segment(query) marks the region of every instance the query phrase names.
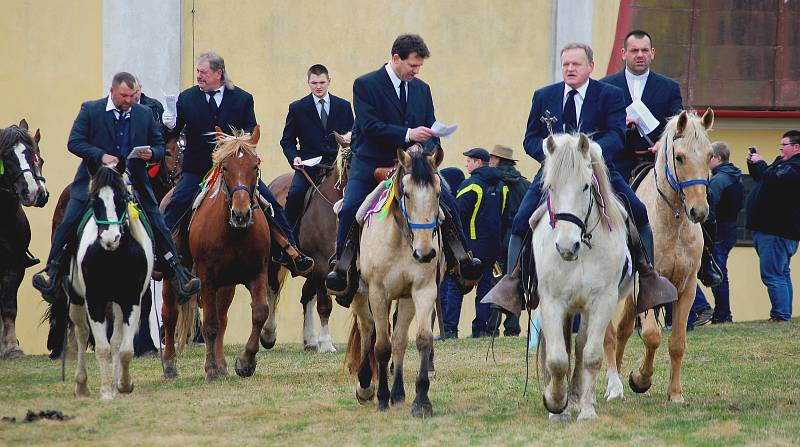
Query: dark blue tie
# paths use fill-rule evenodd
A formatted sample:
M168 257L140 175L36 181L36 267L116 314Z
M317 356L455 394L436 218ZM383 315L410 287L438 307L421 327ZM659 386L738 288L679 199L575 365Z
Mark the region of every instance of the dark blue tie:
M325 109L325 100L320 98L319 103L321 108L320 113L320 117L322 125L324 129L327 129L327 125L328 115Z
M208 105L209 103L209 108L216 124L217 119L218 121L219 108L215 99L216 94L220 93L219 89L214 91L206 92L209 96Z
M577 92L578 91L574 89L568 92L568 96L566 102L564 106L563 118L564 126L564 132L568 133L577 132L578 129L575 100L574 97Z
M405 116L407 101L406 89L406 85L405 81L401 81L400 83L399 90L399 96L402 114Z

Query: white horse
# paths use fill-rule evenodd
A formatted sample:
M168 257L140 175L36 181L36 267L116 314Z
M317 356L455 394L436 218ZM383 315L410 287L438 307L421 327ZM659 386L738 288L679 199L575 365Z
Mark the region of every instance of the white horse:
M543 168L543 190L546 197L546 215L541 218L542 211L535 213L530 222L533 229L532 244L536 261L540 303L542 339L539 364L546 382L543 399L552 419L570 419L573 410L579 409L578 421L597 418L595 406L595 388L597 376L602 363L604 334L613 316L618 300L633 286L630 263L626 254L626 230L624 214L611 188L599 146L583 134L577 135L560 134L546 138L545 144L546 163ZM568 379L570 367L569 349L573 316L581 314L581 327L575 342L575 366L572 377Z

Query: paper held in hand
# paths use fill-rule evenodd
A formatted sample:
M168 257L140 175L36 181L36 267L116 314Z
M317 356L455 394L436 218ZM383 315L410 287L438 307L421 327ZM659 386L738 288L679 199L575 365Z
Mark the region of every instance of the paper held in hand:
M151 149L151 146L138 146L133 148L127 157L128 160L132 159L141 158L141 154L142 154L146 151Z
M177 114L177 110L176 106L177 100L177 95L165 95L165 99L166 107L167 110L174 114Z
M635 121L640 131L646 135L654 131L658 127L659 122L653 115L644 103L639 99L635 99L626 109L627 118Z
M302 160L301 163L304 166L308 167L312 167L317 165L321 162L322 158L322 156L318 156L318 157L311 158L306 160Z
M431 127L431 129L436 136L441 137L448 137L454 133L458 129L459 125L457 124L447 125L436 120Z

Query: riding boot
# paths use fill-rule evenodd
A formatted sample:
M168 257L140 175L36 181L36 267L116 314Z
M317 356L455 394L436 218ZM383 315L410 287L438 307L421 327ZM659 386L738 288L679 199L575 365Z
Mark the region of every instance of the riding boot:
M335 262L332 271L327 275L325 283L326 287L330 293L336 295L336 301L345 308L349 308L358 285L358 275L355 266L356 257L359 249L360 235L360 227L357 222L353 222L348 232L339 256Z
M24 257L23 255L22 264L25 269L32 267L40 263L40 260L33 255L27 248Z
M314 260L301 252L277 222L275 218L268 212L268 208L264 208L264 213L269 223L270 233L272 242L281 248L273 252L274 253L273 260L277 263L284 266L289 270L293 277L302 276L307 278L314 266Z
M700 225L703 231L703 238L704 244L702 253L701 264L697 276L701 283L707 287L716 287L722 283L722 273L714 258L712 250L716 237L716 220L708 219Z
M466 249L467 244L453 223L453 217L447 208L443 207L445 218L441 226L444 245L444 252L447 265L463 294L469 293L480 279L483 272L483 267L481 261Z
M201 286L201 282L198 278L194 277L182 262L180 256L176 256L169 252L165 254L164 259L169 266L163 270L164 275L170 282L170 284L177 294L178 304L184 304L189 301L192 297L200 292Z
M32 280L33 287L40 291L44 300L52 305L55 299L54 293L60 284L63 272L62 267L66 265L69 251L68 244L65 244L58 253L54 256L52 261L48 263L44 269L33 275Z
M638 313L642 313L648 310L677 300L677 290L671 282L659 274L655 269L652 262L654 249L652 232L649 224L644 225L641 229L637 229L630 221L628 225L629 235L629 248L634 259L636 270L639 275L639 292L636 303Z
M538 305L537 282L535 267L530 245L533 230L529 230L523 238L512 234L509 241L508 258L508 265L513 268L507 275L503 276L491 290L482 298L481 303L491 304L493 308L506 312L519 318L521 311L526 306L522 284L522 264L519 259L531 260L526 267L532 282L531 290L532 296L529 305L531 309L535 309Z

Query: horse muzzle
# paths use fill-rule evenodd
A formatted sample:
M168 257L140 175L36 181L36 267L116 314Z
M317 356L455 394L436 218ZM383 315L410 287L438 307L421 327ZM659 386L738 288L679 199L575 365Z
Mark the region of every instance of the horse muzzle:
M557 251L563 260L568 261L573 261L577 260L581 242L577 241L570 244L565 244L565 246L557 242L555 243Z
M708 217L709 211L708 206L703 207L690 207L687 211L687 215L691 222L696 223L701 223L705 221Z
M432 261L436 256L436 249L432 248L429 252L425 254L421 254L417 249L413 250L413 255L414 259L421 263L428 263Z
M230 214L229 221L230 226L235 229L245 229L249 227L253 224L253 213L252 208L248 208L243 212L239 212L231 208Z
M99 241L102 248L107 251L114 251L118 249L121 239L122 233L117 229L107 229L109 230L102 231L100 235Z

